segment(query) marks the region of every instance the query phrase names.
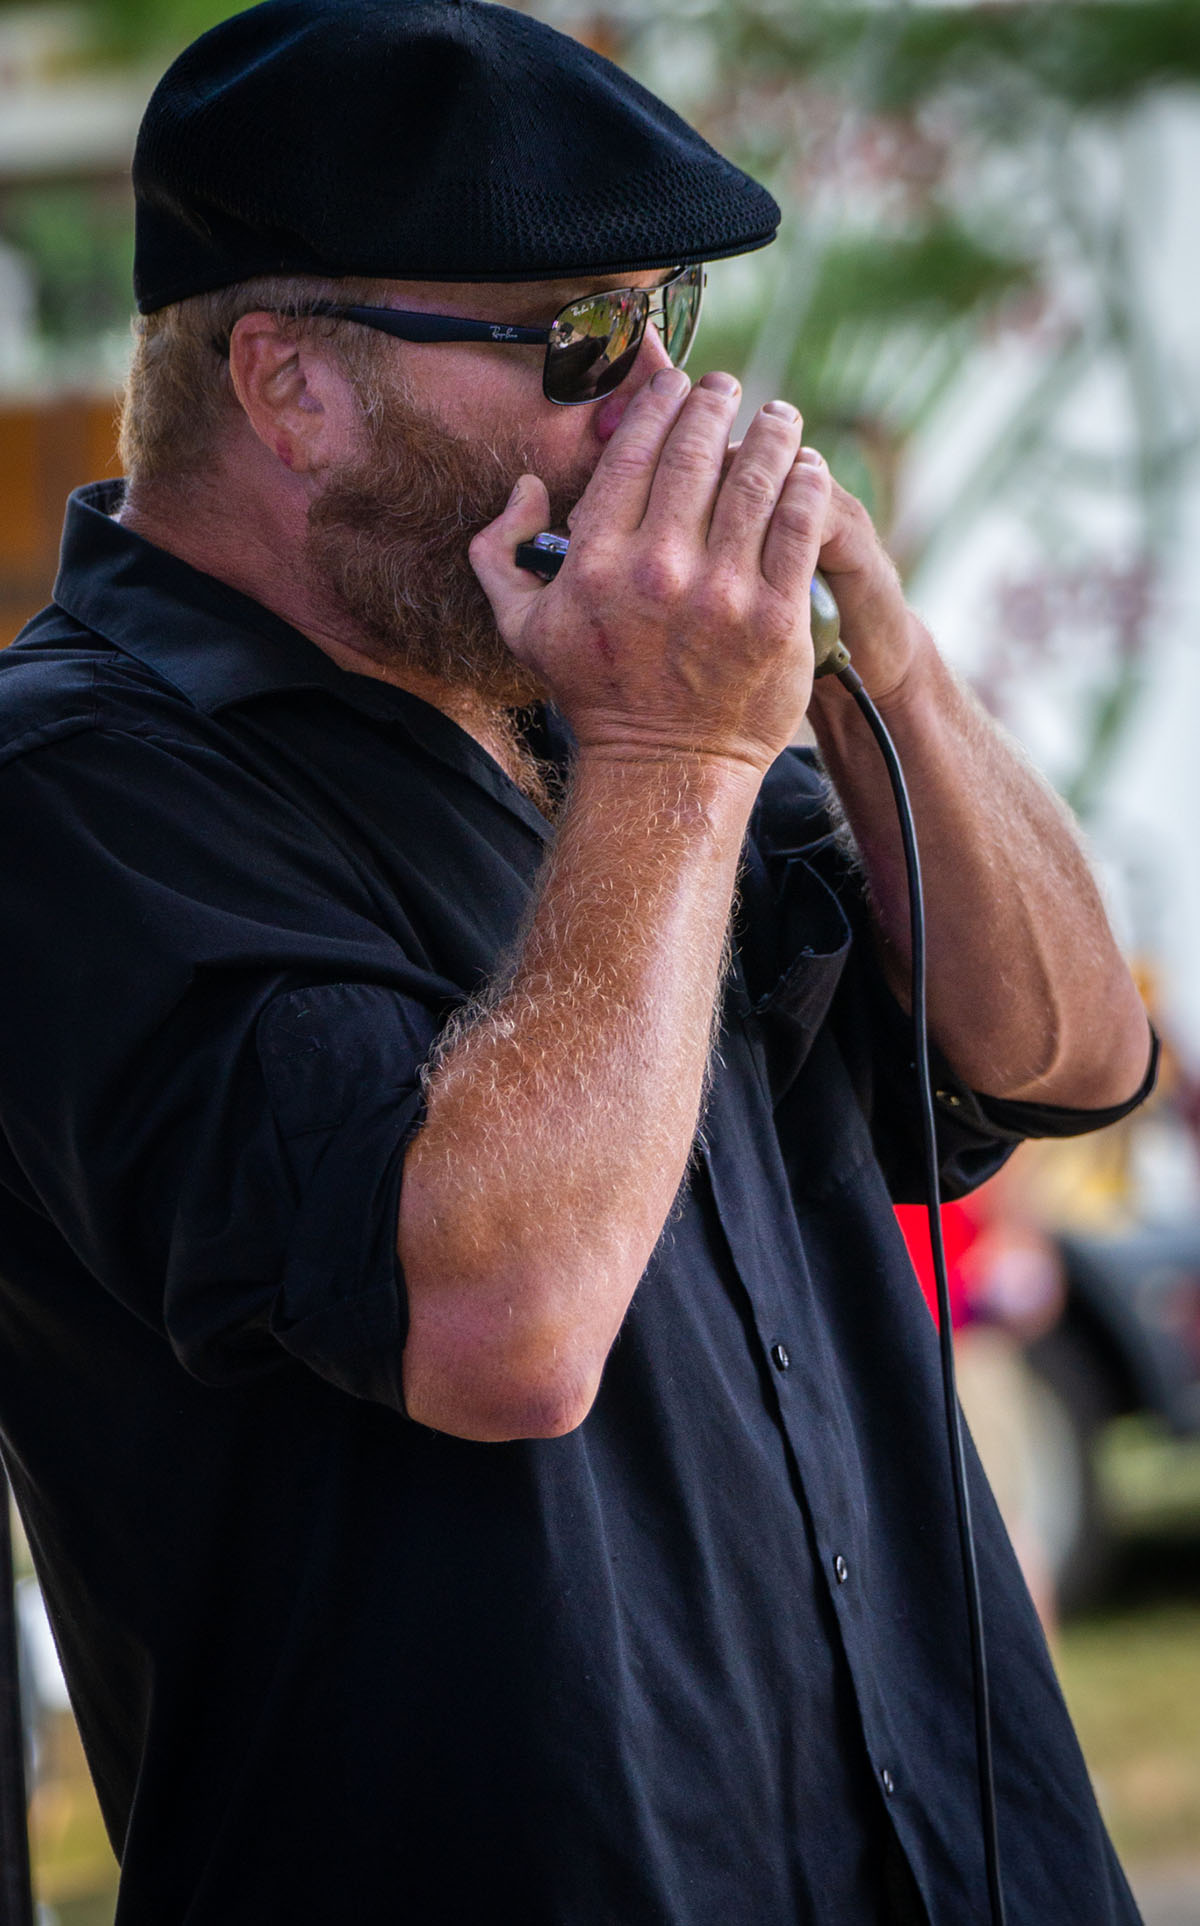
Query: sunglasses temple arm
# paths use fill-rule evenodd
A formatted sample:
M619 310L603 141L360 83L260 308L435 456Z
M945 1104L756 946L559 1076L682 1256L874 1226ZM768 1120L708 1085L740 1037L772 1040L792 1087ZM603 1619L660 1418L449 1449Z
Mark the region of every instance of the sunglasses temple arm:
M314 316L348 320L407 341L421 343L455 342L510 343L546 346L550 337L550 330L406 311L322 302L315 304L305 312Z

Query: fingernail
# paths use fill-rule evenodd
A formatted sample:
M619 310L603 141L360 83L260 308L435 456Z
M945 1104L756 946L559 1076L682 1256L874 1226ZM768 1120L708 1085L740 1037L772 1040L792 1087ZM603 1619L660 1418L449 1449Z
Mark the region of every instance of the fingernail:
M523 490L525 482L525 478L523 475L518 478L514 484L508 500L507 506L510 507L517 501Z
M697 385L701 387L730 397L740 392L740 382L730 374L720 371L714 371L703 374Z
M817 449L806 446L800 449L796 459L800 462L815 467L820 467L824 465L824 458Z
M793 422L799 419L799 411L790 403L781 399L774 399L763 405L762 413L775 416L788 421Z
M690 380L684 371L672 367L657 371L651 381L651 385L656 392L672 397L684 395L690 388Z

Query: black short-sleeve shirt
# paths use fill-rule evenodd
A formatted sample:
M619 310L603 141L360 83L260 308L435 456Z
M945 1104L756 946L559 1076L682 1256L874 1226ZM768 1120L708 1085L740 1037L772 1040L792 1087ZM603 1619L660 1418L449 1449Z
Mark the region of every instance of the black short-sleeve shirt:
M789 753L767 777L748 841L736 946L702 1144L580 1428L564 1438L474 1445L411 1423L400 1395L406 1305L394 1240L405 1147L421 1120L421 1068L447 1015L487 982L520 931L552 829L480 748L437 711L376 680L349 674L269 612L122 529L111 484L73 497L55 602L0 660L0 828L6 860L0 971L0 1437L27 1524L122 1877L119 1926L229 1926L266 1920L428 1926L842 1926L986 1921L967 1640L941 1419L935 1338L890 1208L919 1184L908 1030L880 982L812 761ZM1103 1926L1137 1917L1104 1835L1036 1622L988 1494L972 1466L995 1711L1001 1837L1011 1926ZM978 1099L939 1066L943 1181L960 1191L993 1170L1019 1136L1104 1121Z

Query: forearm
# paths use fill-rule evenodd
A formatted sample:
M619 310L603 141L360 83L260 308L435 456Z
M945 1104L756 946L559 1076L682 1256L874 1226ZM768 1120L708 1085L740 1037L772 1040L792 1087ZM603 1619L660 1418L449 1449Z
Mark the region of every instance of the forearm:
M406 1156L398 1239L410 1304L403 1384L410 1414L434 1427L479 1440L558 1435L581 1421L592 1402L609 1349L673 1203L695 1138L736 871L747 821L762 778L806 709L813 672L806 597L832 485L823 462L802 452L799 414L782 402L761 409L727 470L724 461L737 400L737 383L714 372L689 393L686 376L663 365L634 395L610 435L572 517L571 553L551 585L537 583L514 563L518 546L548 524L550 497L539 477L522 477L501 515L473 539L469 552L507 648L553 697L577 741L572 790L512 979L454 1036L429 1077L427 1120Z
M508 983L467 1017L430 1075L427 1120L406 1158L399 1242L411 1309L404 1385L411 1414L439 1428L478 1438L556 1434L578 1422L593 1398L603 1363L678 1190L694 1142L741 842L758 776L700 760L630 761L582 756L527 935Z
M1062 804L947 669L914 617L912 668L898 687L880 698L880 708L901 757L914 809L926 899L930 1032L962 1078L986 1094L1084 1108L1102 1108L1130 1098L1145 1074L1149 1045L1146 1017L1115 943L1071 820ZM906 885L895 811L879 752L846 690L827 681L815 694L809 717L861 853L886 972L896 992L907 1001L910 951Z

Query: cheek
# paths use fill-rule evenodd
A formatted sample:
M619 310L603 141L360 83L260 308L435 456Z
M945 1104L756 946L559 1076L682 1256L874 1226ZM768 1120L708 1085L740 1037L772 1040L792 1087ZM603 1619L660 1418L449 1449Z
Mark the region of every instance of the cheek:
M492 442L512 480L524 470L538 475L549 489L559 521L587 485L603 450L594 430L594 407L559 408L539 397L541 406L533 410L509 413L503 424L495 420L495 434L477 422L476 435Z
M549 466L561 475L589 475L600 455L602 445L596 434L596 404L571 408L553 408L553 421L540 423L540 431L534 439L534 445L543 450Z
M602 446L590 431L584 433L574 432L569 441L557 442L551 449L543 439L540 445L529 449L530 465L546 484L551 496L552 512L551 527L569 525L570 515L590 481L602 452ZM583 409L571 412L583 414Z
M469 344L425 344L409 349L405 370L416 405L433 413L453 434L464 439L511 439L518 434L535 435L549 416L560 412L547 402L542 391L542 355L539 349L518 349Z

